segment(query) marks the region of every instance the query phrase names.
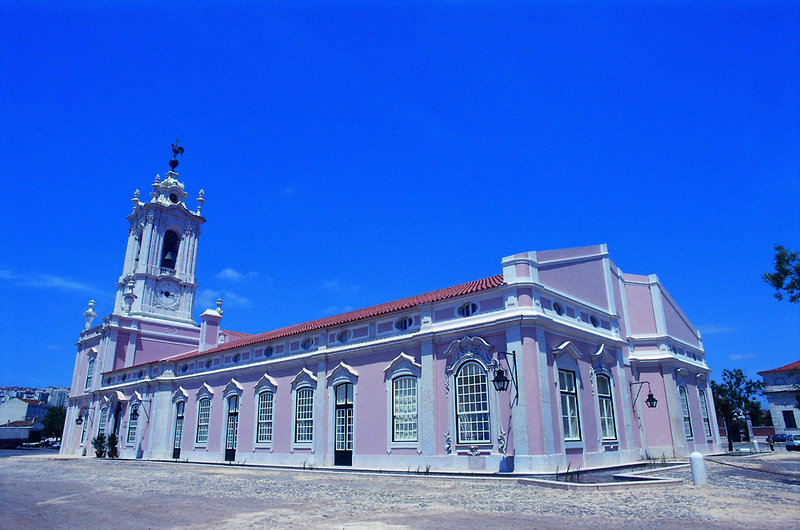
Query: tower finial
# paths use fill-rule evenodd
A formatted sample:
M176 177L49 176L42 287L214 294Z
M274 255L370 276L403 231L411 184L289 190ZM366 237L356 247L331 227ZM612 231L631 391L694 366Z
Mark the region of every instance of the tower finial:
M173 158L169 162L171 169L174 172L179 163L177 159L178 154L183 155L184 149L178 145L179 139L176 138L175 143L171 144L173 154Z

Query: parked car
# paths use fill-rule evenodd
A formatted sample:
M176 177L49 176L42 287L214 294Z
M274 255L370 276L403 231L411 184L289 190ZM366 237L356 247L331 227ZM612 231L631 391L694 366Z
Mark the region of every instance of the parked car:
M780 434L775 434L773 437L773 441L777 443L778 442L782 443L786 441L787 435L786 433L778 433Z
M800 435L795 434L793 435L791 434L786 436L786 440L785 444L787 451L792 451L796 450L800 451Z

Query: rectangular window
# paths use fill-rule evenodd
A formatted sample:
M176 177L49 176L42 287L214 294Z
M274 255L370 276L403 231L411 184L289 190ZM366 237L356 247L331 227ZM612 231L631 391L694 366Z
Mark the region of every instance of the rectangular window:
M793 410L784 410L782 412L784 423L786 429L796 429L797 425Z
M98 435L104 435L106 426L107 418L107 407L101 408L99 420Z
M679 392L680 396L683 419L685 434L687 439L693 438L693 434L690 414L688 402L688 397L686 389L683 387L679 387Z
M310 388L304 388L296 391L295 439L295 443L311 443L313 439L313 390Z
M609 378L600 374L597 378L598 398L600 415L600 419L602 435L603 440L615 440L616 438L613 404L611 389L611 383Z
M133 406L130 411L129 418L127 437L127 443L131 444L135 442L137 426L138 424L138 406Z
M564 433L564 439L567 441L575 441L581 439L580 432L580 420L579 415L575 373L571 371L563 370L559 370L559 383L561 403L562 425Z
M417 377L399 377L394 379L392 384L393 404L393 441L398 442L417 442L417 427L418 423L417 408Z
M197 430L196 443L201 444L207 443L208 439L208 434L210 410L210 399L204 399L200 401L198 408Z
M263 392L259 394L257 419L257 443L270 443L272 439L273 419L273 401L274 397L272 392Z
M701 390L699 394L701 413L703 421L705 434L707 438L712 438L712 432L708 410L705 392Z
M82 423L81 430L80 444L83 445L85 441L88 424L88 418L84 418Z

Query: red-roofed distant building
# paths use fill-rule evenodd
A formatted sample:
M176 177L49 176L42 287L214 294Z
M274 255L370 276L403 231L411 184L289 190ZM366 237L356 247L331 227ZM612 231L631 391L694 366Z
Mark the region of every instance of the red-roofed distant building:
M186 207L187 192L173 170L153 182L149 203L134 194L126 254L113 313L93 328L93 302L79 340L62 453L91 455L90 440L98 434L118 433L121 457L294 466L350 466L367 469L532 472L616 465L640 460L720 450L703 343L697 330L656 277L625 274L612 262L605 245L515 254L505 258L484 278L342 314L256 334L222 330L222 303L202 313L199 327L192 319L196 284L195 269L204 198L201 190L196 211Z
M798 406L798 397L800 393L800 361L796 361L787 365L773 369L759 372L765 382L764 395L767 400L776 433L800 433L798 426L800 422L800 410Z
M12 421L33 420L42 420L50 406L45 402L41 402L36 400L19 398L12 398L9 400L0 404L0 426Z

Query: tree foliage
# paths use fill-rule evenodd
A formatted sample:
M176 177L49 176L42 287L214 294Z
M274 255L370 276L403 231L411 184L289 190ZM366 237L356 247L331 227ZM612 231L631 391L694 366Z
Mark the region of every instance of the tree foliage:
M775 245L775 273L766 273L762 275L763 280L776 289L775 296L778 300L782 300L785 294L789 297L789 302L794 303L800 302L800 255L797 251L791 252L781 245Z
M62 436L66 415L66 408L62 406L53 406L48 409L42 421L44 427L43 436L48 437L56 437L60 439Z
M728 436L729 451L733 451L733 443L731 435L731 426L737 421L737 416L743 415L754 408L760 409L760 405L752 398L763 391L763 382L752 380L748 378L741 369L724 369L722 375L723 383L711 382L716 412L723 418Z
M113 433L109 434L106 440L106 449L107 453L106 453L109 458L116 458L118 455L118 449L117 445L118 443L118 438L116 434L112 432Z

